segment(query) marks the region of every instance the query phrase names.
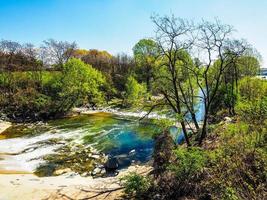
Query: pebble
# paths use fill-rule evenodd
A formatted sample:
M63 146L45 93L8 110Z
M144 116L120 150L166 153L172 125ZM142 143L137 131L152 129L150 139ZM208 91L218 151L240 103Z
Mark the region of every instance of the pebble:
M100 174L101 170L101 168L98 168L98 167L94 169L92 173L93 176L97 174Z
M100 158L100 155L95 154L91 156L91 158L98 159Z

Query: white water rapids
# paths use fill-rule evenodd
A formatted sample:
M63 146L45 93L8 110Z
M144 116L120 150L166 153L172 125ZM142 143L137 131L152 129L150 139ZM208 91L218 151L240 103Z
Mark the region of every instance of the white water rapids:
M37 166L44 162L42 158L45 155L51 154L55 152L55 150L65 144L66 139L75 138L80 138L76 136L79 136L82 132L81 128L77 130L67 132L66 130L61 130L54 133L54 131L48 131L40 135L31 137L26 136L24 137L15 138L0 140L0 158L0 162L1 170L12 171L28 172L32 172ZM58 140L57 144L46 144L45 142L52 139L56 139Z

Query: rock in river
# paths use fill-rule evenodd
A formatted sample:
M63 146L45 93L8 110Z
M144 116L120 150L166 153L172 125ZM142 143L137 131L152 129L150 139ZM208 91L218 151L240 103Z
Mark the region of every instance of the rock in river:
M116 170L119 166L119 164L117 158L109 158L105 164L105 167L107 171L109 171Z
M59 169L55 171L54 171L53 175L57 176L60 175L71 172L71 169L70 168L67 168L63 169Z

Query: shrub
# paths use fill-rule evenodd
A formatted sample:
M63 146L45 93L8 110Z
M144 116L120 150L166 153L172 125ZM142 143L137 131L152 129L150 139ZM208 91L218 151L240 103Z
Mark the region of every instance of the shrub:
M239 88L240 98L243 100L253 101L257 99L259 99L267 95L267 81L255 78L244 77L239 83Z
M206 155L204 151L197 147L183 148L181 147L174 150L175 158L176 156L176 161L175 163L170 165L169 169L174 172L176 176L179 181L190 180L188 179L194 178L195 175L201 172L201 171L205 165L206 161Z
M201 176L204 167L206 163L206 153L199 148L193 147L189 148L185 148L181 146L173 151L174 155L173 154L174 159L171 163L167 163L167 167L156 180L154 185L152 185L149 191L150 192L145 195L153 200L157 195L161 195L159 197L154 199L179 199L180 197L193 195L194 196L197 192L198 186L202 178ZM150 197L153 196L153 198Z
M244 101L240 102L237 106L237 111L244 121L251 123L255 125L259 125L264 123L264 122L267 118L267 97L261 97L263 98L252 100L254 101Z
M141 175L139 175L135 173L131 173L122 178L123 183L125 194L131 197L140 198L144 192L145 193L149 188L151 183L149 179Z
M267 167L266 158L266 151L259 146L258 143L256 135L258 134L256 130L251 131L251 125L244 122L238 122L235 124L229 124L221 130L219 145L216 150L208 152L208 161L205 167L204 173L204 177L200 184L201 193L211 194L212 199L263 199L264 195L266 195L266 191L264 191L266 187L266 171Z

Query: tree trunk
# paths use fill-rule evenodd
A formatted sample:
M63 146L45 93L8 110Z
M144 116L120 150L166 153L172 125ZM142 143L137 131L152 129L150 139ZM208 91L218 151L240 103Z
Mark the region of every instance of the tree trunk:
M207 122L208 118L207 112L204 117L204 119L202 129L201 134L199 138L199 145L201 145L203 141L207 134L207 126L208 120Z
M147 92L150 92L151 90L151 86L150 75L147 75L146 82L147 88Z
M185 138L187 145L187 146L191 146L187 132L185 124L183 120L182 120L180 124L181 124L182 128Z
M191 113L192 120L194 124L197 131L198 133L199 131L199 125L197 121L195 113Z

